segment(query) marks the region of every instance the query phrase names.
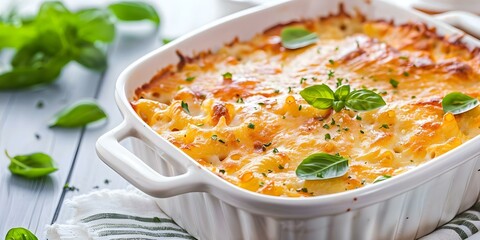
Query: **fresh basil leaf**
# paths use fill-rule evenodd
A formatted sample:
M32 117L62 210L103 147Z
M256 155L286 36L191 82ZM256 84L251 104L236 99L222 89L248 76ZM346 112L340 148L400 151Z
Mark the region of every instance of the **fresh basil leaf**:
M469 96L459 92L452 92L445 96L442 101L442 106L445 113L450 112L455 115L463 113L471 110L478 106L480 104L478 99Z
M160 18L155 10L151 5L144 3L132 1L124 1L122 2L114 3L108 6L112 13L115 15L117 19L125 21L132 21L147 20L151 21L157 25L161 24L160 23Z
M386 104L382 97L376 93L372 91L363 89L359 90L357 90L353 91L346 97L345 104L348 108L359 111L372 110L383 106L386 105Z
M85 126L90 123L95 122L99 120L107 118L106 114L95 102L83 100L75 103L56 114L54 118L51 122L50 127L57 127L70 128L81 127Z
M350 92L350 85L343 85L340 87L336 89L334 96L335 96L335 100L339 100L344 101Z
M48 62L38 67L24 67L24 66L15 68L11 71L0 74L0 90L4 90L19 89L50 83L54 81L60 74L62 69L66 64L70 60L60 56L53 58L48 60Z
M90 44L82 46L78 49L77 57L75 59L77 62L87 68L92 69L98 71L102 71L106 69L107 65L107 60L106 56L103 51L99 49L95 46L93 44Z
M78 11L74 14L77 20L77 26L78 30L77 34L78 38L82 39L91 43L95 43L96 41L107 42L105 43L112 42L115 36L115 27L110 15L109 12L102 9L86 9Z
M343 101L339 101L335 100L333 103L332 108L333 106L333 108L336 112L340 112L345 106L345 102Z
M19 49L14 56L11 61L13 68L23 66L34 67L39 67L43 65L50 59L58 55L59 55L59 46L61 46L61 40L58 34L54 31L50 30L46 30L38 35L35 41L26 44Z
M49 18L54 15L69 14L70 14L70 12L61 1L46 1L41 4L37 17L38 18Z
M348 171L348 159L338 155L332 155L325 153L316 153L309 156L302 161L296 170L296 174L299 178L307 180L318 180L334 178L342 176Z
M323 84L321 85L316 85L308 87L304 89L300 92L300 94L307 102L309 104L316 108L321 109L327 109L332 107L334 98L334 92L327 85Z
M13 228L8 231L5 237L5 240L38 240L38 238L31 232L27 229L19 227L20 228Z
M12 157L5 151L6 156L11 160L10 164L8 168L13 174L22 176L28 178L36 178L44 176L56 171L58 169L54 165L54 161L49 155L42 153L35 153L27 155L20 155Z
M388 179L392 177L389 175L382 175L384 176L380 176L376 178L373 182L373 183L377 183Z
M286 27L282 29L281 34L282 46L288 49L297 49L302 48L315 43L317 42L318 38L317 34L311 32L304 28L300 27Z
M26 43L31 41L35 37L37 30L30 26L24 26L20 27L12 25L5 23L0 23L0 50L3 48L19 48Z

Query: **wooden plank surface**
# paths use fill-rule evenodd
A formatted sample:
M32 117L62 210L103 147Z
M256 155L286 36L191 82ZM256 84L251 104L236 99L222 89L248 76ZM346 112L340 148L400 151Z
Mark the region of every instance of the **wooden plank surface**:
M49 154L56 160L59 170L47 177L35 180L30 180L11 175L8 169L9 160L0 153L0 222L0 237L3 237L10 228L19 226L28 228L39 236L43 236L44 226L59 216L61 220L68 218L68 214L62 206L64 199L74 195L88 192L97 187L120 188L128 185L125 181L101 162L95 154L94 145L97 138L103 133L117 125L122 119L114 103L113 94L115 81L121 71L133 61L162 44L158 32L152 31L151 25L142 23L138 25L130 24L123 25L119 28L117 39L109 50L109 67L104 75L86 70L75 64L70 65L55 84L43 88L13 92L0 92L0 151L7 149L11 155L22 154L40 151ZM241 4L230 4L222 0L181 0L177 1L157 0L150 3L156 6L162 16L161 37L174 38L213 20L246 6ZM98 97L99 104L104 107L110 118L106 125L91 128L70 130L60 129L50 129L46 126L51 117L62 108L77 100ZM84 1L66 0L66 5L73 9L105 5L106 1ZM29 0L25 12L34 12L41 0ZM78 191L64 191L63 187L66 182L80 189ZM38 107L39 102L43 102L43 107ZM107 178L109 183L105 184Z

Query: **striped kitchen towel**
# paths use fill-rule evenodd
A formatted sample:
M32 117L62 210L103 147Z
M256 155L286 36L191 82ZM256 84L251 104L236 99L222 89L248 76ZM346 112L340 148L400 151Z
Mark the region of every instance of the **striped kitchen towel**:
M71 240L75 239L96 240L118 240L135 239L139 240L172 239L195 239L166 215L161 210L151 198L140 192L132 187L122 190L102 190L75 197L65 203L71 210L72 218L65 223L56 223L47 227L47 238L50 240ZM422 240L458 240L465 239L478 232L480 225L480 201L469 210L460 214L450 222L442 226L431 234L420 239Z
M191 236L183 229L176 224L173 220L163 213L152 199L146 195L131 187L123 190L101 190L92 192L88 194L74 197L70 200L66 201L65 204L71 211L73 217L65 223L60 224L56 223L47 227L47 239L52 240L119 240L133 239L140 240L173 239L196 239Z

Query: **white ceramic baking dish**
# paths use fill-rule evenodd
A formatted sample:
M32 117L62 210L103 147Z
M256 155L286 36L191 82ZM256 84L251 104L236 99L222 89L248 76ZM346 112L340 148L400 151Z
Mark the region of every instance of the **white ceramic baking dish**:
M154 197L163 210L190 233L200 239L411 239L425 235L452 218L458 213L467 209L476 202L480 191L480 136L473 139L456 149L393 179L352 191L309 198L285 198L262 195L239 188L223 180L200 165L169 142L161 137L139 118L129 103L136 88L149 81L158 70L169 64L175 64L178 60L174 51L178 49L187 54L208 49L217 49L237 36L242 40L246 40L272 26L298 19L320 17L339 10L340 0L321 1L317 0L294 0L256 7L227 17L196 31L150 53L129 66L119 77L116 87L116 100L125 120L119 126L102 136L97 143L97 151L102 160L140 190ZM420 21L437 27L439 34L462 34L459 30L429 16L393 5L383 0L350 0L344 2L346 11L351 13L357 9L370 19L391 19L398 23L409 21ZM134 145L135 155L120 145L119 141L128 137L138 138ZM470 47L480 46L480 42L466 35L463 39Z

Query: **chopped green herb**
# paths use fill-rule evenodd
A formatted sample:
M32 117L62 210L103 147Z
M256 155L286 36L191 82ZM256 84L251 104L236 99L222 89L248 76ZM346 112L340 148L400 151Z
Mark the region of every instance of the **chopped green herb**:
M392 87L397 88L399 84L399 82L394 79L390 79L390 81L389 81L392 86Z
M307 81L307 78L303 77L300 79L300 84L302 84Z
M189 107L188 108L188 103L185 103L183 100L181 103L181 106L185 113L186 112L188 114L190 114Z
M69 183L66 183L63 188L68 191L78 191L80 190L76 187L72 185L69 185Z
M274 93L280 93L280 90L276 89L275 91L274 89Z
M299 105L298 110L301 111L302 109L302 105Z
M276 148L274 148L273 151L273 153L278 153L280 151Z
M191 81L195 80L196 77L192 76L191 77L187 77L185 80L185 81L189 82L193 82Z
M349 131L349 129L350 128L346 127L342 129L345 131Z
M325 140L330 140L331 139L331 135L328 133L326 134L325 135Z
M337 88L341 86L343 83L344 78L338 78L336 79L337 83L336 81L336 86Z
M249 123L248 126L248 128L253 129L255 128L255 125L253 123Z
M262 172L261 174L265 177L267 177L267 174Z
M304 187L300 189L302 190L300 191L307 193L308 191L308 189Z
M36 108L40 109L44 107L44 102L40 100L39 100L36 105Z
M411 99L415 99L417 97L415 96L411 96Z
M380 128L389 129L389 128L388 124L382 124Z
M271 146L272 143L270 142L266 144L263 144L264 147L268 147Z
M360 130L360 133L362 134L366 133L362 130Z
M358 121L363 120L361 119L363 118L358 115L356 115L356 120L360 120Z
M239 97L241 98L238 98L236 102L239 103L244 103L244 102L243 98Z
M333 117L331 120L331 123L330 123L332 126L336 124L335 120L334 119Z
M291 93L292 91L291 87L288 87L288 93Z
M328 124L324 124L323 127L325 129L330 129L330 126Z
M331 70L329 70L327 74L328 74L328 80L332 79L335 75L335 71Z
M332 65L336 64L335 63L335 61L331 59L329 59L329 63Z
M280 163L278 166L278 167L280 170L284 169L284 165L283 167Z
M216 141L218 137L217 135L213 135L212 134L211 139Z
M286 116L284 115L283 114L282 119L286 119Z
M232 73L228 72L227 72L223 74L222 75L224 79L224 80L229 79L231 80L232 78Z
M317 81L318 80L317 77L312 77L311 78L313 81Z
M403 71L403 75L406 77L408 77L410 74L409 73L405 71L404 73Z
M407 57L409 56L400 56L399 59L406 60L410 59Z

